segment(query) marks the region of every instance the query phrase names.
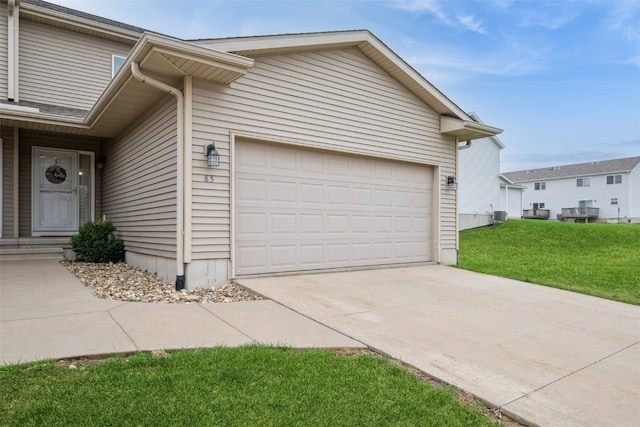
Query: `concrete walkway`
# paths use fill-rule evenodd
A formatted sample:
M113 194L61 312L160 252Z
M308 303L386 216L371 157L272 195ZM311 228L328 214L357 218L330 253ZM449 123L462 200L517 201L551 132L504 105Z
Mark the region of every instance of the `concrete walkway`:
M543 426L638 426L640 421L640 307L442 266L430 266L302 276L240 280L242 284L342 333L414 366L437 378L470 392L518 419Z
M348 338L273 301L268 300L222 304L159 304L124 302L98 299L56 260L0 261L0 365L35 361L50 358L54 359L145 350L209 347L218 345L233 346L254 343L286 345L297 348L366 347L361 343Z

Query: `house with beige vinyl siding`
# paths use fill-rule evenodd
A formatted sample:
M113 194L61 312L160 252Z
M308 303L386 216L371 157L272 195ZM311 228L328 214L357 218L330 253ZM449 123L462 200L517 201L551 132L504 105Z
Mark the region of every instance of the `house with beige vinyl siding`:
M40 1L0 2L0 19L20 42L1 74L16 66L12 87L7 78L0 107L2 130L2 242L16 246L71 236L83 222L104 217L115 224L126 247L127 262L190 287L219 285L236 277L428 262L455 263L457 259L457 194L446 182L458 174L458 142L484 138L500 133L501 129L478 123L368 31L352 31L185 41L156 34ZM39 75L34 60L41 59L23 39L55 40L60 49L87 56L84 67L52 52L46 60L55 74ZM51 167L66 170L66 179L59 183L46 180ZM208 166L207 151L214 148L220 159L216 167ZM113 55L126 57L112 79Z

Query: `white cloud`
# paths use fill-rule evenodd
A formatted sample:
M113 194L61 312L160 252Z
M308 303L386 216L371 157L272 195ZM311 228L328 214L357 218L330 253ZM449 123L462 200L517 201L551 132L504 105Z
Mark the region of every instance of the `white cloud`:
M426 12L433 14L442 22L448 25L452 25L452 21L447 16L442 9L439 0L395 0L396 7L399 9L408 11L421 13Z
M407 53L403 55L409 63L419 68L428 68L435 72L442 73L457 69L467 75L471 73L479 74L505 76L520 76L530 74L543 68L544 62L542 51L524 46L511 44L499 51L487 52L467 51L459 47L442 45L438 46L421 47L419 52Z
M518 18L521 25L527 27L541 27L552 30L558 30L574 20L582 14L582 4L579 2L560 2L546 3L542 2L537 8L520 8Z
M469 15L465 16L459 16L458 19L459 23L461 24L469 30L483 34L486 32L482 25L482 21L476 20L473 15Z

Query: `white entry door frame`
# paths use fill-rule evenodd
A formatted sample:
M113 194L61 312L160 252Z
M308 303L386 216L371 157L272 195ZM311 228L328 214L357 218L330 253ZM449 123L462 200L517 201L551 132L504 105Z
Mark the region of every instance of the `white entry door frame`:
M80 217L79 176L82 171L79 166L80 152L72 150L56 149L41 147L32 147L32 236L68 236L78 232ZM93 202L93 197L89 197L89 203ZM93 169L89 173L93 176Z

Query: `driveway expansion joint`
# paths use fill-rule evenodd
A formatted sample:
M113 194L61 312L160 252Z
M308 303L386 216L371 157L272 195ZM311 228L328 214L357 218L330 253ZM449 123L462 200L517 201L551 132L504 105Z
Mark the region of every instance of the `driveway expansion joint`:
M505 407L517 401L532 395L575 374L579 372L583 371L604 361L634 346L640 344L640 341L636 341L612 353L575 370L556 379L531 391L504 404L500 406L501 411Z
M136 351L140 351L141 349L135 341L119 322L117 321L109 309L107 313L109 316L117 326L125 335L131 342L134 346L136 349Z
M258 341L254 338L250 336L243 331L239 329L234 325L229 322L211 311L207 310L203 305L203 303L198 303L197 306L199 307L210 315L218 319L225 324L229 326L234 330L246 337L253 342L257 342Z

